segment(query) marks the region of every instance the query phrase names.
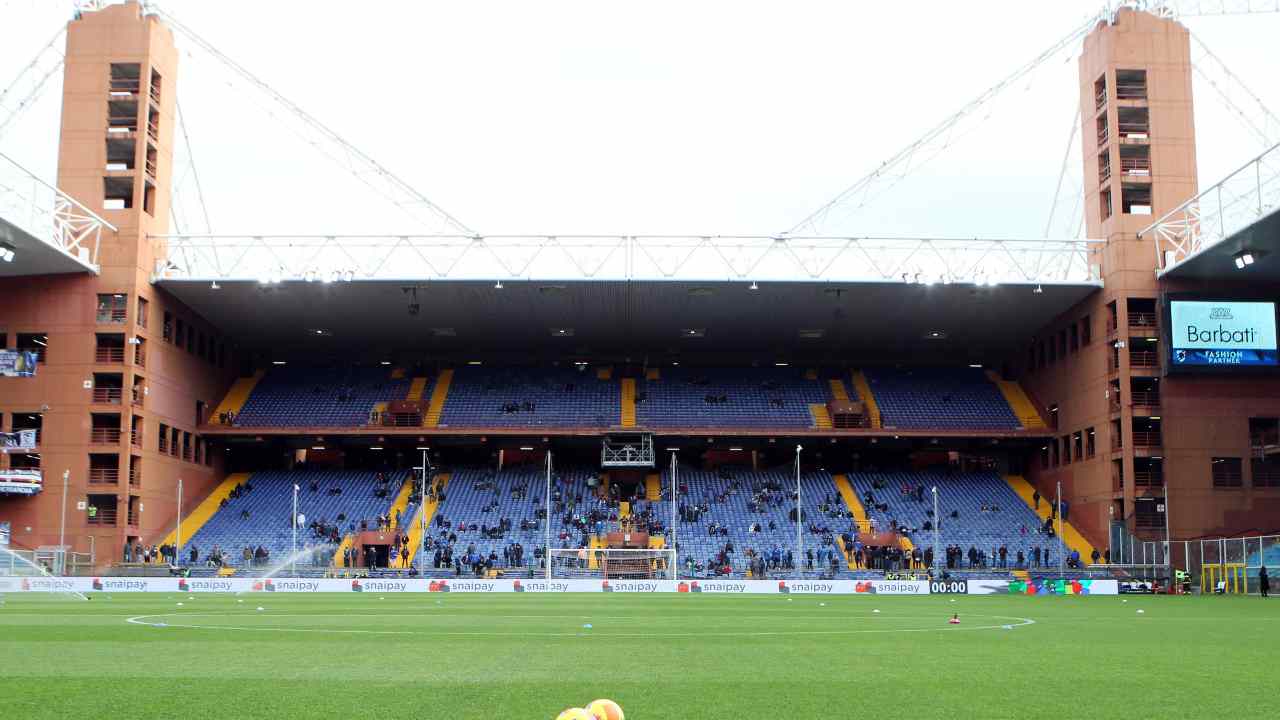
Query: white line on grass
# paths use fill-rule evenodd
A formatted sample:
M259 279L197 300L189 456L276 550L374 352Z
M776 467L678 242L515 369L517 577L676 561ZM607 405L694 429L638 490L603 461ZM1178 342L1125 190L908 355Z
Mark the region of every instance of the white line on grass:
M206 616L229 617L229 614L156 614L135 616L126 619L127 623L144 626L206 630L223 630L301 633L451 637L601 637L656 638L693 637L751 637L870 634L969 631L998 629L1009 623L995 625L959 627L944 625L940 627L920 628L793 631L649 633L572 632L554 633L476 632L389 630L260 627L250 626L215 626L153 622L147 622L147 618L160 618ZM1010 627L1018 627L1036 624L1035 620L1010 616L986 615L968 615L974 617L1016 621ZM304 615L272 615L268 617L308 617ZM869 619L832 616L825 619ZM936 619L932 615L928 618L900 617L896 619ZM405 616L391 615L382 617L397 618ZM364 615L361 617L380 617L376 615ZM504 616L492 616L496 619Z

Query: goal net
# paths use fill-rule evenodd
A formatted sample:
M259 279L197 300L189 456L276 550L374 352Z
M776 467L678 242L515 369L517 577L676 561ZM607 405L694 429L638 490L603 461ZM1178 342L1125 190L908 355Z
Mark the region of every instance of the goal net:
M551 561L547 573L548 578L570 579L575 578L621 579L675 579L675 551L670 549L630 549L584 548L580 549L551 549L549 555Z

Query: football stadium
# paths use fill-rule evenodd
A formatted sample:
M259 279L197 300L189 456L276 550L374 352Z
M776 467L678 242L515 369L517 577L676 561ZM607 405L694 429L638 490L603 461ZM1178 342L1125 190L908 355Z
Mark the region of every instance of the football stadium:
M1275 323L1280 284L1280 121L1197 30L1274 22L1276 2L1121 2L1093 12L1037 55L1001 54L1005 75L958 88L967 105L925 100L934 117L900 117L913 142L860 148L869 171L787 227L732 234L485 234L426 196L402 162L361 149L396 133L378 121L406 99L369 93L316 71L306 77L328 87L304 106L227 46L235 42L164 2L67 2L55 33L0 91L0 689L4 718L361 717L623 719L860 717L1272 717L1280 612L1267 599L1280 558L1280 360ZM986 235L937 188L918 193L910 210L946 233L866 235L858 213L988 128L1008 100L1020 140L980 140L971 179L1048 143L1062 161L1044 234ZM297 166L252 151L234 179L207 172L258 132L251 110L280 123L289 142L322 160ZM1070 76L1053 94L1072 111L1068 145L1032 126L1031 93L1054 71ZM368 199L255 195L283 176L314 188L358 186ZM313 232L311 220L345 203L369 228ZM337 53L274 27L291 62ZM265 219L262 231L214 232L211 210ZM918 96L940 81L888 63L876 68ZM317 96L343 110L366 102L361 124L327 125ZM956 186L956 201L1023 202L1029 195ZM34 138L57 145L56 171L26 161ZM229 185L246 189L243 212L202 194ZM395 75L373 47L345 66ZM1205 122L1196 105L1224 108L1234 127ZM197 110L226 111L214 143ZM38 4L0 4L14 26ZM300 24L337 6L295 4ZM1220 134L1251 150L1237 156L1212 144ZM214 97L221 88L243 93L243 107ZM403 143L441 143L427 130Z

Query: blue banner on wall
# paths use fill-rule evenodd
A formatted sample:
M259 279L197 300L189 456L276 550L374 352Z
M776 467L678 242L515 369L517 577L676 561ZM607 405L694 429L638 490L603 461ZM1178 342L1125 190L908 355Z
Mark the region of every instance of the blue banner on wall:
M37 353L33 351L17 350L0 350L0 376L7 377L30 377L35 375L37 364Z
M1236 349L1175 349L1173 353L1173 364L1182 365L1210 366L1214 365L1227 366L1273 366L1277 364L1277 350Z

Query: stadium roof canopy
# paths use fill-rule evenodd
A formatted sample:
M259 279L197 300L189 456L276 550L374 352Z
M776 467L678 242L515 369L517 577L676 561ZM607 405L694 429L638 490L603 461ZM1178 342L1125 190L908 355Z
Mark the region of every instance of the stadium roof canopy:
M38 238L0 215L0 251L12 249L13 259L7 262L0 258L0 278L75 273L97 273L97 267L80 257Z
M1278 143L1217 183L1163 216L1139 233L1139 237L1150 240L1157 255L1158 274L1162 279L1185 280L1227 280L1252 283L1274 283L1280 280L1280 147Z
M1204 247L1194 254L1162 271L1160 276L1167 279L1180 280L1196 280L1247 281L1251 283L1280 283L1280 208L1237 230L1217 243ZM1243 267L1237 267L1236 258L1247 254L1250 258L1249 264Z
M97 256L102 233L116 233L116 228L91 210L53 186L45 182L14 160L0 152L0 277L12 277L76 273L98 273Z
M849 362L998 363L1028 342L1033 334L1100 287L1097 282L977 285L971 283L668 281L541 281L509 280L280 282L165 279L157 283L242 345L268 354L271 359L383 359L397 351L422 351L463 361L531 362L608 357L654 362L676 361L845 364Z

